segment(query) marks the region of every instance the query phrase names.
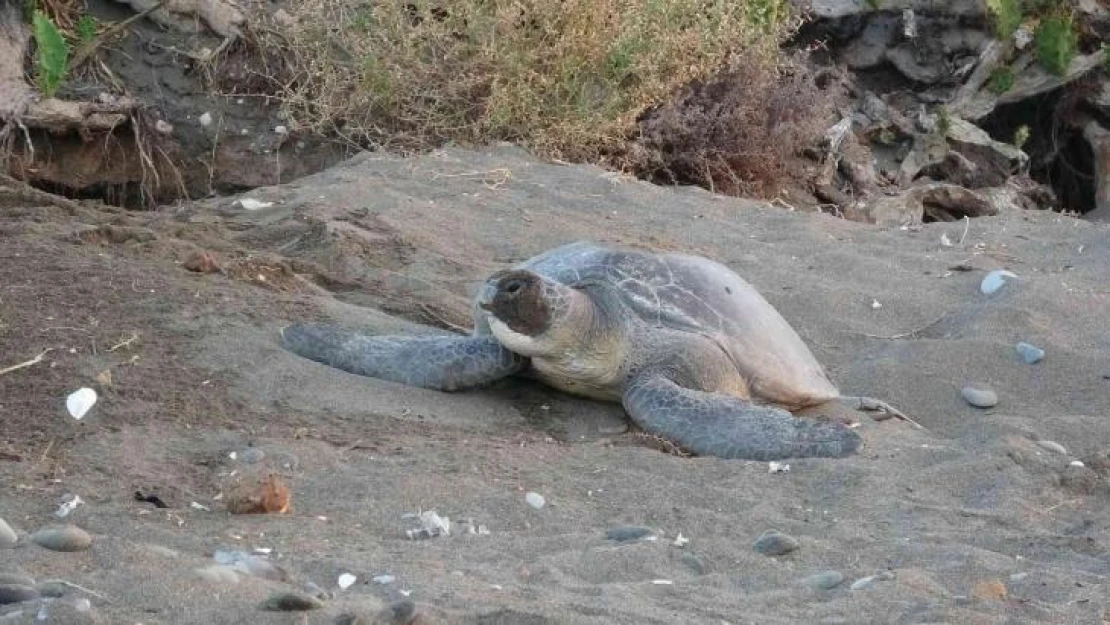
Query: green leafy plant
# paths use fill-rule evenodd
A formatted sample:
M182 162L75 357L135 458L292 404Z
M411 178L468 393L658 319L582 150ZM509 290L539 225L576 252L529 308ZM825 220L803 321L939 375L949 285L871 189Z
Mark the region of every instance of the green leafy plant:
M1002 94L1007 92L1013 87L1015 80L1014 71L1009 67L999 67L994 70L991 75L988 82L988 87L997 94Z
M951 127L951 121L950 114L947 108L943 106L939 106L937 110L937 130L942 137L946 137Z
M1030 137L1031 132L1029 127L1026 125L1021 125L1015 130L1012 143L1016 148L1021 149Z
M992 17L996 36L1001 39L1007 39L1013 35L1021 25L1023 17L1020 0L987 0L987 5L989 12Z
M1034 40L1038 61L1048 70L1058 75L1064 75L1076 53L1078 42L1078 37L1074 30L1071 18L1063 16L1050 16L1041 21L1034 34Z
M81 42L86 43L92 41L97 36L99 28L99 21L93 16L86 13L81 15L76 22L76 30L78 38Z
M866 4L873 10L879 10L881 7L881 0L866 0Z
M28 23L32 22L34 14L37 8L37 0L23 0L21 7L22 9L23 20Z
M35 59L36 81L39 88L46 97L53 97L65 76L67 66L69 49L64 37L47 15L41 11L35 11L32 23L33 33L37 48L37 54Z

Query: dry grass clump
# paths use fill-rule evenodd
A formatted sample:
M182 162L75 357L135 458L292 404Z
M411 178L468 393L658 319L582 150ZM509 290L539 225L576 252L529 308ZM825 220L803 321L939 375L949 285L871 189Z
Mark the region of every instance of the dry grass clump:
M459 0L384 2L361 0L302 0L285 7L291 18L277 28L292 54L294 74L280 95L293 126L308 130L339 135L361 145L416 149L449 143L487 143L501 140L514 141L552 157L581 161L595 161L623 153L643 111L658 106L692 82L709 80L725 67L773 66L778 44L791 27L786 0L494 0L479 2Z
M804 180L810 177L803 169L805 161L796 157L806 148L816 144L827 128L833 115L836 99L832 89L824 91L818 86L816 77L801 59L764 59L756 57L743 64L736 64L710 81L690 85L678 96L644 115L639 124L640 135L635 144L633 165L640 175L658 182L696 184L724 194L774 197L788 180Z

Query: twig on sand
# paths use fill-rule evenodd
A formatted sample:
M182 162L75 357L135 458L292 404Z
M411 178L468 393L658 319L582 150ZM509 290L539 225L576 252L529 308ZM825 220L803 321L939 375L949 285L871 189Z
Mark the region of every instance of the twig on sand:
M111 603L110 599L104 595L95 591L75 583L59 579L54 579L50 580L47 580L43 583L51 583L60 584L77 589L96 597L106 602Z
M964 217L965 227L963 232L959 240L958 244L962 245L968 233L970 223L970 219L966 214Z
M948 315L947 311L939 317L928 323L922 326L909 331L891 335L880 335L865 333L858 333L863 336L876 339L893 340L910 337L931 327L943 320Z
M108 349L108 352L113 352L129 345L139 338L139 332L133 332L131 337L127 339L116 344Z
M47 348L36 356L30 360L13 365L0 370L0 375L2 375L28 367L35 365L42 361L46 354L53 350L51 348Z

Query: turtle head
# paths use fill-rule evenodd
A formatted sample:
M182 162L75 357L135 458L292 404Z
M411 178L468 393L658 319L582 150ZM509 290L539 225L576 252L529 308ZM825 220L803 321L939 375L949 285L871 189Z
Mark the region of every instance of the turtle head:
M584 296L571 288L527 270L515 269L493 274L479 295L478 306L488 313L491 331L498 340L509 349L526 356L542 356L557 349L561 342L559 338L567 331L568 314L575 299Z

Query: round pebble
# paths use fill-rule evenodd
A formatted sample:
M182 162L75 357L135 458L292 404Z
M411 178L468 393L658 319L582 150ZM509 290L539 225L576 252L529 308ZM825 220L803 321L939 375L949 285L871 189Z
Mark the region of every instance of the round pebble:
M31 586L36 586L35 581L31 576L15 571L0 571L0 584L9 584Z
M606 535L607 539L619 542L624 542L642 539L655 534L651 528L639 526L618 526L607 530Z
M525 496L525 500L528 505L538 510L545 506L545 498L538 493L529 491Z
M693 572L698 575L703 575L707 573L708 568L702 560L692 553L686 552L681 557L681 561Z
M47 581L36 585L36 589L41 597L58 598L65 596L67 593L68 588L62 583L58 581Z
M264 610L275 611L306 611L316 609L323 607L323 603L319 599L295 592L279 592L273 594L265 601L261 604L260 608Z
M1059 443L1049 440L1038 440L1036 444L1045 449L1063 455L1067 455L1066 448Z
M785 554L796 550L800 547L800 543L792 537L773 529L766 531L757 538L753 545L754 550L766 556L776 556Z
M18 541L18 537L14 530L12 529L4 519L0 518L0 548L10 548L15 546Z
M17 584L0 584L0 605L10 604L33 600L39 598L39 593L33 586L29 586Z
M1045 351L1037 347L1025 342L1018 342L1015 347L1019 355L1026 364L1035 364L1041 361L1045 356Z
M92 537L85 531L73 525L44 528L30 535L31 541L40 546L54 551L69 552L83 551L91 545Z
M970 405L980 408L990 408L995 406L998 402L997 394L992 390L984 387L966 386L961 391L961 395Z
M265 454L261 449L254 447L248 447L238 454L239 459L244 463L251 464L259 462L264 458Z
M844 576L841 572L834 570L828 570L811 575L801 579L799 583L807 587L817 590L826 590L831 589L841 584L845 580Z
M1015 273L1005 270L995 270L988 273L983 279L980 286L981 292L985 295L992 295L1000 289L1006 284L1008 278L1017 278Z

